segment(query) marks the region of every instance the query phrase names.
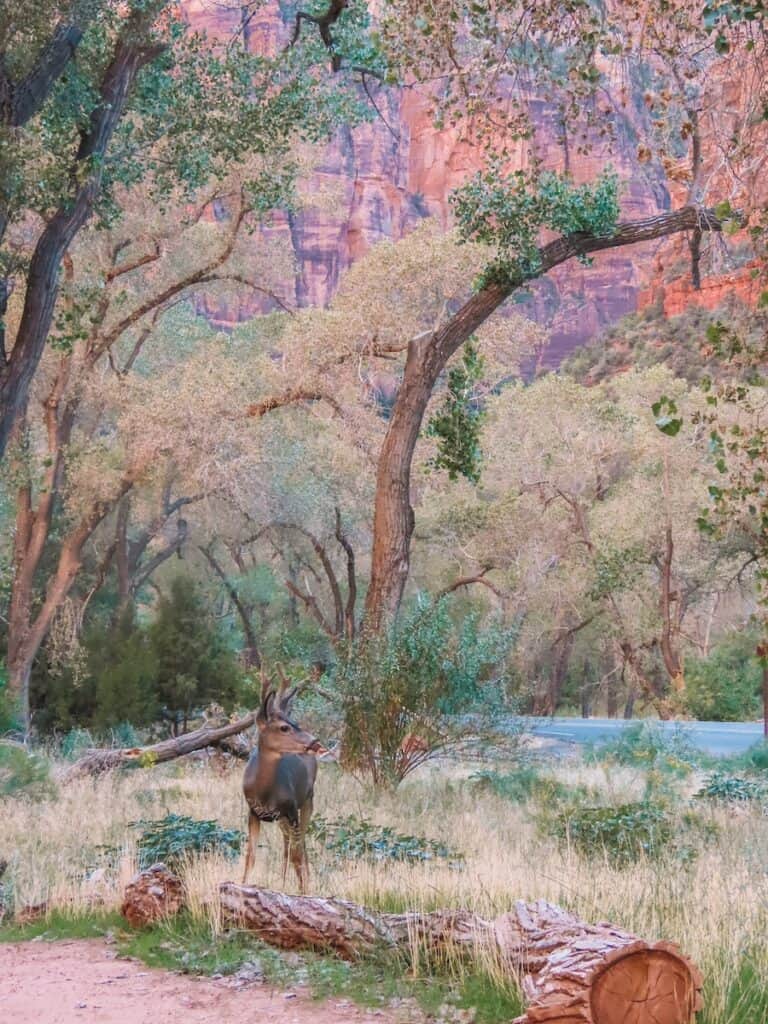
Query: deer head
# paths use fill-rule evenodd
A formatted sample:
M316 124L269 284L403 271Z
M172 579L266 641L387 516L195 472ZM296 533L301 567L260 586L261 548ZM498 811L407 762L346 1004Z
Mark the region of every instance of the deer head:
M290 707L300 687L291 687L289 681L279 666L280 685L276 688L263 670L261 674L262 684L262 700L256 720L259 731L259 752L281 755L292 753L316 753L323 749L316 737L301 728L290 716Z

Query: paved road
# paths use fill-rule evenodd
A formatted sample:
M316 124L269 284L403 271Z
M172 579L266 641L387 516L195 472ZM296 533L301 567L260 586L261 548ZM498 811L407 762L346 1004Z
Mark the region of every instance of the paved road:
M695 746L714 755L723 756L741 753L763 738L763 726L761 722L740 723L704 722L673 722L656 723L666 730L681 729ZM531 720L534 733L560 741L565 744L594 742L616 737L627 726L637 724L636 720L630 721L610 719L552 718Z

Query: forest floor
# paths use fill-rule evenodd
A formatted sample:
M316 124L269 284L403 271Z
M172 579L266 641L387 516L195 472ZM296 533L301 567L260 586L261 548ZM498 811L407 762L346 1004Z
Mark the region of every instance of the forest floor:
M185 1024L213 1024L225 1020L230 1024L250 1024L257 1019L282 1024L332 1024L386 1024L397 1021L397 1015L378 1010L362 1010L345 1001L316 1002L300 991L282 991L264 983L244 981L235 977L223 979L197 978L149 968L137 961L121 959L104 939L48 942L35 941L0 945L0 1016L1 1020L50 1024L154 1024L159 1020L183 1020Z

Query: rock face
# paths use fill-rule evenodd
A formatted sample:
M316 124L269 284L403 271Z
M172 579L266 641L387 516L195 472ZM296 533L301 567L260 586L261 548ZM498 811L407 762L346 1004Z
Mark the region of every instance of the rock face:
M382 238L398 239L427 215L448 222L450 192L481 165L482 155L450 129L435 131L425 94L413 90L378 90L375 100L383 116L353 129L342 128L328 145L305 190L306 195L333 193L337 198L331 206L309 204L288 217L278 217L268 231L272 237L286 236L295 255L295 279L285 282L285 298L300 306L327 304L346 268ZM590 268L569 264L535 285L523 311L549 328L552 340L543 362L551 365L608 323L636 308L639 289L645 284L637 270L646 259L636 250L601 254ZM626 186L621 205L625 216L637 217L668 207L669 197L662 179L646 164L637 163L632 122L644 116L641 101L628 100L624 122L620 121L613 141L597 144L585 155L564 134L553 107L533 96L529 100L537 123L536 154L546 167L568 170L578 182L589 180L611 163ZM252 51L271 52L289 35L276 0L258 6L256 15L243 27L240 10L199 0L185 0L185 14L191 24L215 36L229 36L240 30ZM225 301L203 293L196 298L198 311L225 329L269 307L251 293ZM531 158L530 143L520 143L514 159L523 168ZM624 83L616 81L616 89L626 95Z

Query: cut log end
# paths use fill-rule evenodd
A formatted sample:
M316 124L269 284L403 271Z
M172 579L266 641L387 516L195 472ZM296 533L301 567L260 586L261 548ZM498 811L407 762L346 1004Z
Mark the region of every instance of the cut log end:
M659 945L632 952L619 951L600 971L590 987L590 1024L614 1024L617 1020L629 1024L644 1024L650 1020L658 1024L689 1024L696 1010L701 1008L701 980L697 970L672 946Z

